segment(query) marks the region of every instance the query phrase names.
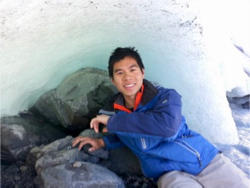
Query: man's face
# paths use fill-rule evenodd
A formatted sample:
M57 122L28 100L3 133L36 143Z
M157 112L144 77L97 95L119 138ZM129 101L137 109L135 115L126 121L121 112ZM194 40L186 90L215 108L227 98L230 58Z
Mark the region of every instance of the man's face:
M126 98L135 99L137 93L140 89L142 85L144 77L144 70L141 71L141 70L135 59L134 59L130 57L126 57L113 65L113 75L112 82L123 95L126 101Z

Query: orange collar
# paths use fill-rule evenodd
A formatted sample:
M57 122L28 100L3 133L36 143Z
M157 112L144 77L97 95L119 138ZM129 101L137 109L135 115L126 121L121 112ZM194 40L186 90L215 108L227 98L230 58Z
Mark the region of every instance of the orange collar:
M125 107L125 102L123 97L123 104L122 102L118 102L118 100L120 96L119 96L117 100L115 101L114 105L114 109L116 109L124 111L130 113L132 113L132 111ZM140 103L143 95L144 89L144 85L142 85L141 89L137 92L135 101L134 105L134 109L132 110L136 110Z

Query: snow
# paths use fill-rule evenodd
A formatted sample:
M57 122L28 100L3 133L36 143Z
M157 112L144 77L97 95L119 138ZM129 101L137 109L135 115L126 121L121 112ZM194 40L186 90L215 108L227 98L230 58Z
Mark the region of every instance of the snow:
M232 113L237 126L237 129L240 141L239 144L235 145L223 144L216 144L216 145L224 154L226 156L247 175L248 178L250 178L250 158L249 160L250 152L250 136L249 138L250 132L250 109L249 111L250 106L248 104L248 109L241 108L243 107L240 105L250 101L250 96L246 96L248 97L240 98L229 98L230 106L231 110L232 108Z

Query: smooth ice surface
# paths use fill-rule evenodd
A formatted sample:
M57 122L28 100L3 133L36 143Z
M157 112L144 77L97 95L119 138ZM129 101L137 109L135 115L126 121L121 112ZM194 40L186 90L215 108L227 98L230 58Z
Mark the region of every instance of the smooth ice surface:
M174 88L182 95L183 105L183 111L190 127L201 133L212 142L233 144L238 142L237 132L226 97L226 93L233 96L242 96L250 93L249 80L245 70L249 70L249 59L234 46L233 42L248 55L250 54L249 47L245 41L249 40L247 33L250 29L248 20L249 14L246 10L249 4L248 0L214 1L209 3L205 1L163 0L154 1L142 0L135 1L95 0L84 1L80 0L42 0L25 1L4 0L0 1L1 35L0 39L1 75L1 116L17 114L20 110L27 110L44 93L56 87L67 75L84 67L95 67L106 69L108 58L112 50L117 47L134 46L139 50L146 68L146 78L169 88ZM239 26L239 20L245 24ZM240 5L240 11L230 11L237 10ZM232 55L237 53L237 57Z

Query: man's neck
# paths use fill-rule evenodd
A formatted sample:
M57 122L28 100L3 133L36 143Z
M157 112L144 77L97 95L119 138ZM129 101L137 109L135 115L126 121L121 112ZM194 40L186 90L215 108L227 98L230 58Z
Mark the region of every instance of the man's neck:
M126 97L124 96L126 109L127 108L129 109L134 108L135 98L132 98Z

